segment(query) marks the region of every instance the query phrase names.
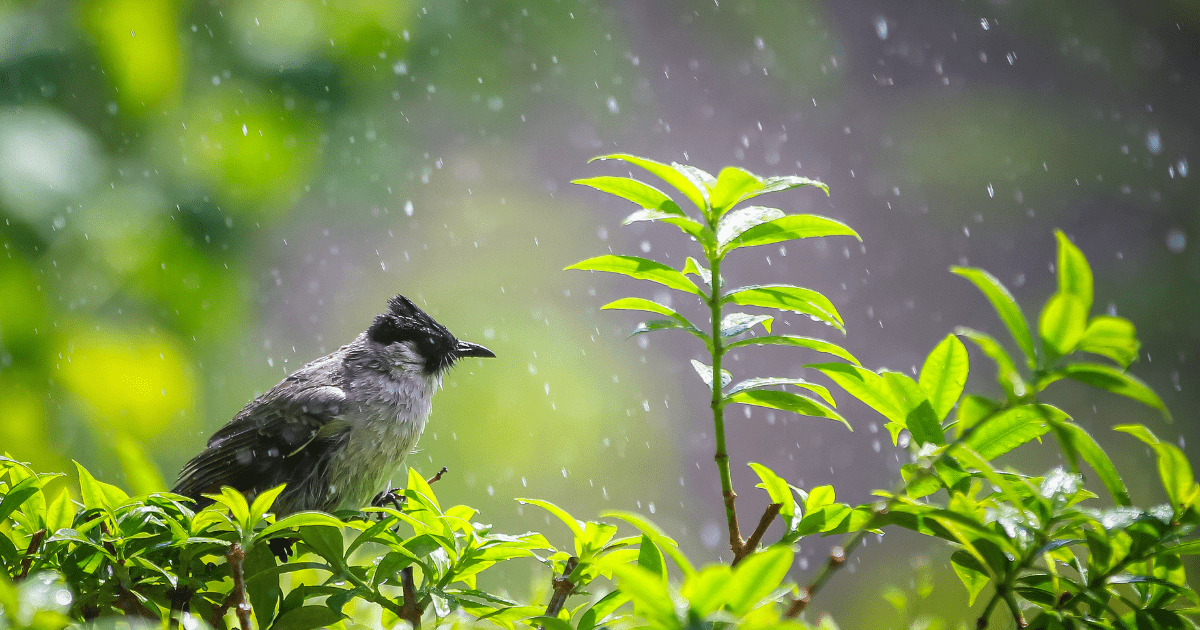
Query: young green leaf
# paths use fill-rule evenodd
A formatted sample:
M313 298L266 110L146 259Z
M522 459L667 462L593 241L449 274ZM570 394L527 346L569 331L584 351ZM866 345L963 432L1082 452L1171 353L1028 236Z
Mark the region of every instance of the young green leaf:
M909 431L916 445L931 443L937 445L945 444L945 438L938 418L925 393L916 382L903 373L891 371L883 371L880 375L891 391L892 398L903 415L903 424Z
M655 161L627 154L611 154L592 158L589 162L599 160L619 160L642 167L663 180L680 191L704 213L708 213L708 193L704 184L695 182L696 174L684 174L678 168Z
M860 366L860 362L850 353L840 346L820 339L791 335L777 335L773 336L752 337L736 341L725 346L726 350L748 345L773 345L802 347L841 358Z
M1195 504L1200 491L1187 458L1180 449L1171 444L1162 441L1143 425L1119 425L1113 429L1132 435L1147 444L1156 452L1158 472L1168 498L1177 515Z
M903 425L906 417L882 377L874 372L858 366L838 363L807 364L803 367L816 369L820 371L849 393L888 419Z
M613 565L611 569L618 582L618 589L633 599L635 614L655 623L655 627L671 627L670 622L675 620L674 607L667 585L655 573L637 565Z
M779 545L755 552L748 556L734 568L732 577L726 585L727 606L734 615L741 616L746 615L770 593L780 586L785 578L794 558L794 551L789 546Z
M1000 385L1008 394L1011 400L1023 399L1028 392L1028 387L1005 350L992 336L966 327L959 327L955 328L955 334L966 337L977 345L997 365L997 380Z
M745 313L730 313L723 318L721 324L721 336L724 338L730 338L741 334L751 329L753 326L761 323L766 332L771 333L771 325L774 318L770 316L758 315L752 315Z
M638 180L626 177L618 177L603 176L576 180L571 183L589 186L598 190L615 195L630 201L644 209L653 210L669 215L686 216L676 203L668 196L656 188Z
M3 524L7 517L15 511L28 500L32 496L41 492L38 477L28 477L7 490L7 491L0 501L0 524Z
M687 331L705 342L706 347L711 347L711 339L704 333L695 327L681 323L675 320L665 319L657 319L640 322L629 335L630 337L649 332L661 330L678 329Z
M977 426L964 442L987 460L993 459L1031 440L1039 438L1051 429L1047 417L1065 419L1066 415L1056 408L1045 405L1021 405L1003 411Z
M604 255L578 262L565 268L566 270L575 269L618 273L638 279L653 281L671 288L691 293L703 297L703 292L692 282L677 270L656 261L632 256Z
M688 600L690 611L700 618L704 618L711 614L724 608L727 600L728 591L727 586L732 576L732 568L722 564L710 564L680 586L680 594Z
M1102 364L1086 363L1074 363L1066 365L1043 378L1042 387L1063 377L1070 378L1079 382L1136 400L1160 411L1168 422L1172 421L1171 415L1162 401L1154 391L1141 380L1130 374Z
M718 251L718 255L723 256L737 248L769 244L795 239L841 235L852 236L861 241L861 237L850 227L839 221L818 215L786 215L786 216L751 227L733 239Z
M976 598L987 584L990 578L984 568L975 557L962 549L953 553L951 557L952 568L968 591L969 599L968 605L973 606Z
M996 403L990 399L975 395L967 395L960 402L955 424L956 437L962 438L963 433L994 412L998 408Z
M747 465L752 468L762 482L757 486L766 490L772 503L781 503L780 515L784 517L785 523L790 526L791 519L797 516L795 496L789 484L768 467L758 463L751 462Z
M1083 305L1083 310L1085 318L1092 305L1093 297L1093 277L1088 261L1084 255L1066 236L1061 230L1055 230L1055 235L1058 247L1057 258L1058 293L1074 295Z
M754 306L796 312L808 315L815 320L823 321L845 333L842 319L833 304L822 294L812 290L794 286L793 285L753 285L741 287L728 292L721 300L722 305L731 303L747 306Z
M1060 292L1051 297L1043 309L1039 318L1039 332L1046 354L1047 363L1051 363L1059 357L1072 353L1084 336L1087 325L1087 308L1083 300L1073 294Z
M724 403L739 403L794 412L801 415L833 419L845 425L848 429L853 430L848 421L834 411L809 398L793 393L774 390L744 390L738 393L724 397Z
M733 240L749 229L758 225L784 217L785 213L780 209L758 206L749 206L732 211L720 219L716 230L717 244L719 248L723 249Z
M687 257L684 268L682 272L685 275L691 274L699 277L707 284L711 286L712 282L711 271L692 257Z
M803 388L816 393L831 406L836 407L836 402L825 387L797 378L763 377L757 377L743 380L730 389L727 395L731 395L746 390L759 389L776 385L792 385Z
M1077 350L1105 356L1125 368L1138 358L1140 346L1134 325L1128 319L1104 315L1092 318L1077 346Z
M926 393L939 422L945 419L962 393L969 372L969 357L966 349L956 336L952 334L946 336L928 355L922 367L919 377L919 385Z
M600 310L633 310L651 312L669 317L687 326L695 328L690 321L669 307L647 299L632 297L627 297L616 300L602 306Z
M721 170L711 192L710 198L713 211L715 216L719 217L738 203L758 193L763 185L763 179L741 168L730 166Z
M573 517L564 510L553 503L536 499L518 498L517 501L522 504L528 504L537 506L546 510L561 520L572 532L576 541L584 540L584 524Z
M713 382L713 372L712 367L694 359L690 362L697 373L711 389ZM725 388L732 380L732 375L726 370L722 369L721 380L721 388Z
M280 484L280 485L262 492L255 497L250 507L250 515L251 525L262 519L263 515L272 507L276 499L286 486L286 484Z
M632 213L622 220L622 225L628 225L632 223L643 221L658 221L674 225L687 234L693 237L707 249L715 248L715 233L705 225L687 216L674 214L652 209L642 209Z
M1032 337L1022 311L1012 295L1000 281L983 269L953 266L950 271L969 280L977 286L989 301L1012 335L1018 346L1026 356L1030 368L1036 365L1036 355Z
M74 462L79 477L81 492L84 503L85 509L89 510L99 508L110 510L122 504L129 498L127 494L119 488L110 484L98 481L80 463Z
M638 566L642 567L655 574L659 575L664 583L668 580L668 574L664 558L662 553L647 535L643 534L639 546Z
M1105 452L1083 428L1070 422L1052 422L1052 426L1063 449L1074 467L1078 456L1082 458L1095 472L1112 497L1115 504L1119 506L1128 506L1132 505L1128 490L1115 467Z
M60 529L71 527L77 510L75 505L71 499L69 491L64 488L58 494L55 499L49 503L45 520L45 526L48 532L52 533Z
M663 532L658 526L641 515L633 512L617 510L601 512L600 517L620 519L632 525L644 534L650 537L653 542L667 555L671 557L684 576L685 580L695 574L695 569L688 559L679 551L677 543Z

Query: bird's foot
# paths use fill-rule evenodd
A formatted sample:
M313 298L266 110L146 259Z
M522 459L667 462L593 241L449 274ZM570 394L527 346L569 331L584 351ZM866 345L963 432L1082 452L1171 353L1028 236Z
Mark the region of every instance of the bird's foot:
M403 509L405 498L403 489L396 488L392 488L375 496L371 503L371 507L385 507L389 506L393 507L398 511Z
M295 553L294 544L298 539L289 537L274 538L267 541L268 547L280 563L286 563L290 557Z

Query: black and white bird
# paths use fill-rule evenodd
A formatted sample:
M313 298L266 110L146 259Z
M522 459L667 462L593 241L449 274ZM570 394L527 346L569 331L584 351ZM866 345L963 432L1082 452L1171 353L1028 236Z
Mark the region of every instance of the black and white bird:
M430 416L432 395L441 387L442 376L457 360L467 357L496 357L482 345L460 340L405 297L398 295L389 300L387 311L375 317L370 327L350 343L302 367L249 404L209 439L206 449L183 466L173 492L207 503L204 494L219 493L222 486L233 487L251 499L262 491L287 483L272 509L278 516L305 510L361 509L380 493L414 447Z

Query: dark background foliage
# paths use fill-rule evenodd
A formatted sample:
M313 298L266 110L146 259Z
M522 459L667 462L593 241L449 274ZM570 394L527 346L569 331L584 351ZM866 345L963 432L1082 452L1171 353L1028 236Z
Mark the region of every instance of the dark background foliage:
M461 337L488 344L502 360L461 365L448 379L414 464L428 472L451 466L439 495L462 494L494 522L516 525L531 517L509 498L532 494L570 506L576 515L611 506L646 511L694 553L721 553L721 517L705 414L705 389L688 364L702 349L667 336L625 341L638 316L596 310L631 286L619 280L558 271L581 257L615 250L679 262L689 253L652 224L618 230L625 203L567 183L578 176L626 173L619 165L585 165L587 157L617 150L716 169L733 162L761 174L799 174L828 182L832 197L809 190L782 196L785 210L831 215L857 228L865 246L815 243L748 254L727 266L727 276L789 282L824 291L847 319L846 346L869 367L909 368L958 323L1002 333L984 299L945 270L951 263L985 267L1009 285L1029 314L1053 291L1054 226L1072 236L1096 270L1096 303L1137 323L1144 353L1132 370L1161 394L1179 422L1158 432L1185 447L1195 439L1197 349L1200 345L1200 266L1196 174L1200 10L1185 2L1053 4L1034 2L531 2L527 3L263 0L235 4L165 0L0 2L0 404L2 449L42 470L66 470L74 457L108 481L123 483L123 469L148 457L169 479L214 428L293 368L350 340L396 291L416 299ZM798 486L835 483L852 504L895 477L902 459L866 409L846 399L841 409L858 431L764 410L730 420L733 459L762 461ZM1109 398L1077 418L1104 442L1111 424L1158 421L1135 403ZM731 360L745 375L797 373L808 357L767 350ZM886 546L859 554L872 573L897 563L945 565L938 554ZM854 626L854 593L831 593L830 606ZM1153 496L1157 484L1151 474L1127 479L1134 496ZM784 325L804 334L832 332L797 316ZM753 498L751 471L734 469L734 487ZM1122 470L1147 453L1110 449ZM856 586L872 593L890 578L880 575ZM988 390L992 378L980 369L970 387ZM1068 387L1054 403L1084 404ZM1018 451L1036 471L1054 464Z

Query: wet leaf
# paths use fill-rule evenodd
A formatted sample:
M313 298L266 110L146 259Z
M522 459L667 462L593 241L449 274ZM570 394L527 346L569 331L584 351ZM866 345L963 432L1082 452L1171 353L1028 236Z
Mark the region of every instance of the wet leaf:
M658 262L634 256L605 255L581 261L565 268L566 270L574 269L610 272L659 283L671 288L691 293L703 297L703 292L682 274L673 268Z
M973 282L990 302L1000 318L1012 335L1018 346L1025 355L1030 366L1036 365L1036 354L1032 337L1024 316L1014 297L1002 283L988 272L983 269L953 266L950 271Z

